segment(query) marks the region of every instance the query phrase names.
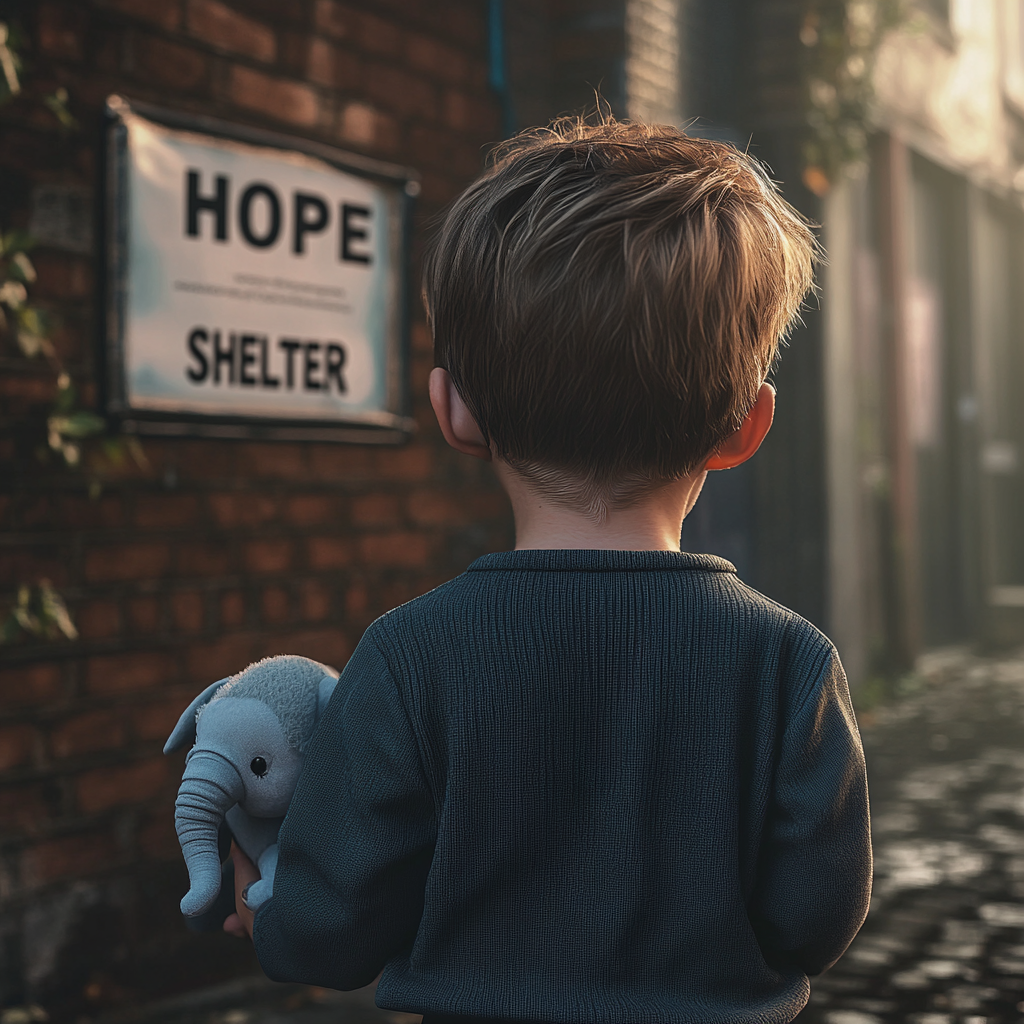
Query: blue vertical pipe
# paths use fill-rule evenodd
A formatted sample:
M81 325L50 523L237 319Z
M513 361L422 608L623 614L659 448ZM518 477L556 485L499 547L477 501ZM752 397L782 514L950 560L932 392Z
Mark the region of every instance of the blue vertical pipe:
M515 133L516 125L506 65L506 45L504 23L504 0L488 0L489 78L489 84L499 98L502 112L502 129L505 137L509 137Z

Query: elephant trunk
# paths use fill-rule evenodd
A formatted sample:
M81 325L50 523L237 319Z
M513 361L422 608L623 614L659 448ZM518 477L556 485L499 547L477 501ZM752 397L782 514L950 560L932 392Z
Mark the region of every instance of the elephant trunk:
M244 790L239 773L227 759L211 751L195 750L188 759L175 804L175 825L189 875L190 889L181 902L181 912L189 918L207 911L217 898L221 882L221 866L218 848L218 830L226 812L243 798Z

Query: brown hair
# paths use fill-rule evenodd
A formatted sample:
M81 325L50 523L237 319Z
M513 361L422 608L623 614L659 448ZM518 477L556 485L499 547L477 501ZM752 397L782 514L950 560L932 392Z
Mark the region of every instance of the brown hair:
M597 124L567 118L515 138L497 154L491 167L448 209L424 270L424 297L434 337L435 363L446 369L496 455L550 493L573 502L603 493L613 504L626 504L638 493L696 469L746 417L811 284L816 245L806 221L784 201L760 165L731 146L688 136L674 127L608 120Z

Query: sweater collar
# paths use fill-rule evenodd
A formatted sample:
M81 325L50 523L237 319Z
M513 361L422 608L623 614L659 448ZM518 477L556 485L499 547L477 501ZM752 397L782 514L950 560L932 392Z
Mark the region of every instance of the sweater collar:
M499 552L483 555L469 565L467 571L534 571L557 572L620 572L681 570L736 574L736 567L729 562L717 556L685 552L576 549L530 549Z

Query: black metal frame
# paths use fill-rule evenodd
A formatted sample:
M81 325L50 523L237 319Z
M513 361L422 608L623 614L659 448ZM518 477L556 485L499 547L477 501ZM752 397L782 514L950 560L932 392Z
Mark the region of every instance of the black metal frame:
M397 444L406 441L417 427L408 414L409 295L412 207L419 190L419 177L412 169L367 158L314 141L198 115L172 111L114 95L106 101L99 149L101 166L97 216L99 372L101 401L109 420L125 433L154 435L294 441L298 440L380 444ZM395 189L400 220L401 253L396 254L397 296L396 336L389 340L387 356L387 411L382 424L380 412L372 415L376 422L358 418L321 420L154 411L129 407L124 374L124 308L128 268L126 226L127 185L126 151L127 129L123 116L130 112L163 126L264 147L298 152L321 159L333 167Z

